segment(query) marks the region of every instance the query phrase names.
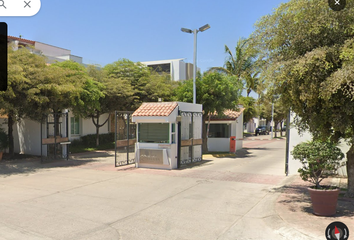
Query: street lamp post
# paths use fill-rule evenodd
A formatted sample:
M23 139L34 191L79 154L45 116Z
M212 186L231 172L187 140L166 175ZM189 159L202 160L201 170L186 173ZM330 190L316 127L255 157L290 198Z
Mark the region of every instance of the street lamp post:
M181 31L184 32L189 33L193 33L194 35L194 51L193 68L193 104L196 104L196 74L197 68L196 64L197 50L197 34L198 32L202 32L210 28L210 26L211 25L207 24L198 29L190 30L192 29L182 28L181 27Z

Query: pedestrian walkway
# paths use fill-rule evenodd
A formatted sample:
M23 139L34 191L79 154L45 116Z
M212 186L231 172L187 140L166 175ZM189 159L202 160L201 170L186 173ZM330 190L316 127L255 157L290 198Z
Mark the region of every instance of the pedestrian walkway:
M279 216L289 227L295 231L301 232L303 235L308 236L308 239L325 239L325 230L330 223L338 221L344 223L349 228L351 239L354 239L354 199L346 198L343 196L339 196L336 215L329 217L316 216L312 212L311 200L307 191L308 187L312 186L311 184L302 180L297 174L291 177L291 182L278 189L274 189L274 191L279 191L282 193L276 201L276 211ZM347 188L347 178L330 178L324 180L322 184L337 186L341 188ZM285 235L289 233L286 229L282 229L279 233Z

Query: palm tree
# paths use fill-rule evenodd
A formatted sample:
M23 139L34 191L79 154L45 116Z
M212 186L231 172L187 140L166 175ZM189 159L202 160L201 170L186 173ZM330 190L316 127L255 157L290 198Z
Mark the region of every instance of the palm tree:
M224 67L213 67L208 70L209 71L215 71L227 74L227 75L231 75L236 76L238 80L242 80L242 76L245 72L250 70L252 67L253 61L253 57L246 54L246 46L247 40L245 39L239 39L235 48L235 56L227 45L225 45L225 52L229 55L226 61L225 62Z
M260 76L259 78L260 71L258 70L252 73L251 71L246 73L244 79L245 77L245 86L247 93L247 97L249 97L249 93L250 94L252 90L253 91L257 93L259 92L259 88L258 88L261 83L260 82ZM253 70L255 69L250 69Z
M215 71L223 73L229 75L236 76L237 80L244 81L244 87L247 92L247 97L253 91L259 94L259 85L262 85L259 75L261 71L260 70L259 63L255 63L255 55L248 54L246 50L247 46L247 39L243 39L239 39L235 48L235 54L232 53L229 47L225 44L225 53L229 54L225 62L224 67L212 67L207 71Z

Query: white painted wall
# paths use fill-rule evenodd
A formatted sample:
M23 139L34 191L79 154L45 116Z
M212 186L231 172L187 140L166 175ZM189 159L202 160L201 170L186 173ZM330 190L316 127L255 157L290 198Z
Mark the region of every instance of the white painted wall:
M259 123L259 122L258 118L254 118L250 120L246 125L246 131L249 133L254 133L256 128L258 127Z
M135 146L135 155L136 167L150 168L167 169L176 169L177 167L177 144L170 144L150 143L139 143L137 142ZM139 162L139 149L156 149L160 150L165 149L167 153L167 159L164 159L163 165L159 164L148 164L144 163L144 164Z
M58 60L62 60L64 61L69 60L82 64L83 58L78 56L72 55L66 55L62 56L54 57Z
M59 56L70 55L71 53L71 51L70 50L58 47L43 43L35 41L35 49L42 51L43 55L50 56Z
M292 174L296 174L298 173L298 169L302 166L300 162L300 161L294 159L291 153L296 145L302 142L308 141L312 139L312 135L308 132L304 132L304 133L300 135L297 130L293 124L291 124L290 129L289 150L289 163L288 165L289 169L288 168L289 175ZM343 153L345 154L349 149L349 147L343 140L339 146ZM338 170L338 174L344 176L348 175L347 174L346 167L343 167ZM295 115L293 112L291 115L291 122L293 122ZM346 154L344 160L342 161L346 161Z
M25 119L16 123L13 128L14 144L14 151L17 153L35 155L41 155L41 140L40 131L41 123L27 119ZM69 111L69 117L68 121L69 127L69 140L77 139L81 136L91 134L95 134L96 132L95 126L93 124L91 119L80 119L80 124L81 128L80 135L71 135L70 126L70 118L73 114ZM108 121L104 126L100 128L100 134L109 133L109 126ZM45 124L44 123L42 126L42 135L45 139L47 135L46 131L47 131ZM65 130L65 122L63 122L61 126L62 127L61 132L63 137L66 137ZM100 119L100 122L103 123L108 116L108 114L103 114ZM46 145L43 145L43 149L42 152L45 157L47 153ZM7 132L7 125L2 124L3 129ZM4 123L5 119L0 119L0 123Z
M178 75L180 76L175 76L174 80L175 79L179 78L177 79L180 80L186 80L186 63L183 61L179 61L175 63L179 65L178 70Z
M236 151L242 149L243 147L243 111L241 114L236 120L235 127L236 125Z
M37 155L41 155L41 144L42 138L40 135L41 123L27 119L26 120L22 120L16 123L13 128L14 146L14 151L17 153L24 154ZM46 129L43 124L42 129L43 138L46 135ZM43 144L43 155L47 155L47 148Z
M208 138L208 142L207 143L208 147L208 151L213 152L229 152L230 150L230 139L228 138Z

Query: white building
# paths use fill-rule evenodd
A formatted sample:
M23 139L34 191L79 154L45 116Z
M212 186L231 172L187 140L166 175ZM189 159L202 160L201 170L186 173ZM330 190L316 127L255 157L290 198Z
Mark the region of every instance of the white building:
M210 120L210 124L208 138L208 152L234 152L243 148L243 114L244 108L240 108L240 111L236 111L228 110L224 112L223 116L213 115ZM208 124L208 122L205 123Z
M143 64L151 68L157 72L162 73L162 72L170 74L172 80L176 81L192 79L193 77L193 64L184 62L184 58L180 58L182 59L161 60L155 61L150 61L140 62ZM199 67L196 71L200 71Z
M41 143L43 138L45 138L51 133L47 133L46 127L43 123L41 132L41 123L27 119L23 119L15 124L13 128L14 142L14 151L18 153L36 155L41 155ZM47 59L47 63L62 62L67 60L71 60L84 65L82 62L82 58L71 54L71 51L66 49L39 42L11 36L8 36L8 42L16 51L20 46L25 47L36 54L44 55ZM68 117L68 125L62 124L62 127L68 127L68 136L69 141L80 138L82 136L96 133L96 129L90 118L86 119L74 116L69 110ZM101 135L110 132L110 126L109 121L99 129ZM0 127L7 129L6 125L1 123L6 122L7 116L0 116ZM103 114L100 118L99 122L102 123L108 118L109 114ZM42 152L46 156L46 148ZM42 137L40 134L42 131Z
M42 126L42 137L41 134L41 125L39 122L27 119L25 119L20 121L15 124L13 129L14 143L14 151L17 153L35 155L41 155L41 147L42 139L45 139L47 134L46 126L44 123ZM96 129L91 119L75 118L69 111L68 124L68 137L69 141L76 139L89 134L96 134ZM109 133L109 124L105 124L104 126L100 128L100 134ZM105 114L101 116L100 121L101 123L105 121L109 114ZM45 156L47 152L44 144L43 147L43 155ZM0 118L0 124L5 121L5 117ZM63 124L61 132L64 132L65 124Z
M49 63L62 62L67 60L71 60L78 63L83 64L82 57L72 55L70 50L54 46L36 41L29 40L21 38L10 36L8 36L8 44L12 44L12 45L15 51L16 50L20 47L25 47L27 48L34 53L42 55L46 57L47 57L47 62Z

